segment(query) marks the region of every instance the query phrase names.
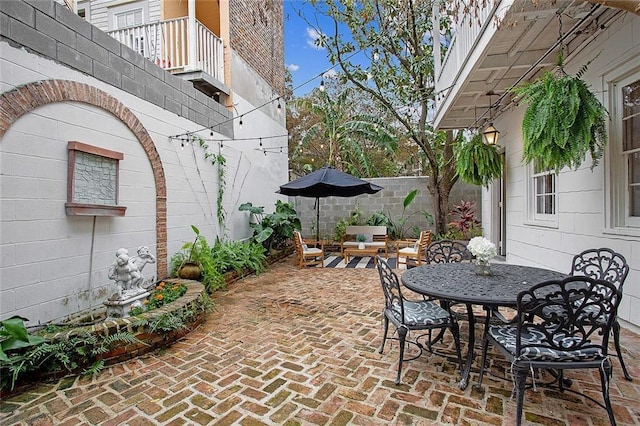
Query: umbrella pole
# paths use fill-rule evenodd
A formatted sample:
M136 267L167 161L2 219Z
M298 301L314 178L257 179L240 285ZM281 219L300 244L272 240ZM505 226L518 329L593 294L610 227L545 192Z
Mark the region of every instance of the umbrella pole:
M319 197L316 197L316 241L319 241Z

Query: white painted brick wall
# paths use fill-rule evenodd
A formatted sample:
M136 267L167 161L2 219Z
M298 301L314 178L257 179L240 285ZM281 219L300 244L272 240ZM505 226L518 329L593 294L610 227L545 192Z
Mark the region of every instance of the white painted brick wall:
M75 103L60 103L42 106L13 123L0 144L0 319L18 314L40 323L59 320L76 312L101 303L116 289L106 276L118 248L125 247L133 254L139 245L148 245L154 254L156 238L155 184L150 163L143 149L126 126L110 114L90 105ZM202 148L189 145L182 150L178 142L170 141L167 136L202 128L195 124L87 76L1 42L0 79L3 92L33 80L52 79L74 80L94 86L117 98L133 111L153 138L162 162L167 184L167 237L169 258L185 242L194 239L190 224L196 224L211 242L221 233L215 215L218 183L217 170L204 160ZM67 142L73 140L124 153L124 159L120 163L120 204L128 207L123 218L96 218L92 282L92 297L88 301L89 253L93 223L92 217L67 217L65 211L67 176ZM258 154L254 149L257 143L238 140L225 145L224 155L229 157L227 172L228 186L224 204L227 211L227 236L231 239L240 239L251 235L246 214L236 210L241 202L251 201L255 204L275 205L276 189L288 180L286 156ZM261 112L257 111L244 117L245 125L235 138L286 134L286 129ZM254 107L237 95L234 100L248 110ZM208 139L209 131L200 134Z

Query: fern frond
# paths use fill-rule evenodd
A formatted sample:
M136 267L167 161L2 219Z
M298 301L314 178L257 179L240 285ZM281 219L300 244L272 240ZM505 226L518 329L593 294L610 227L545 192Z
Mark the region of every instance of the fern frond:
M513 89L517 97L528 104L523 117L522 130L524 146L522 159L526 163L536 162L541 168L559 171L564 167L578 168L584 160L586 153L590 152L592 160L592 168L597 165L607 141L606 132L606 110L581 79L563 74L557 76L550 72L546 72L535 82Z
M90 366L82 371L82 375L87 376L92 375L98 373L103 370L105 364L104 360L100 359L96 361Z

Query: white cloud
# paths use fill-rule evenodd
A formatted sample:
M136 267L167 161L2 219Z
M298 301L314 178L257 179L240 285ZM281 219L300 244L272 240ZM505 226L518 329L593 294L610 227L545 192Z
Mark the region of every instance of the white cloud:
M338 77L338 74L336 70L332 68L324 73L323 74L323 78L329 79L333 79Z
M318 50L322 50L323 48L316 45L315 42L318 39L323 35L314 29L308 27L306 30L307 44L314 49Z
M300 67L299 65L295 64L289 64L288 66L287 64L287 69L292 72L298 71Z

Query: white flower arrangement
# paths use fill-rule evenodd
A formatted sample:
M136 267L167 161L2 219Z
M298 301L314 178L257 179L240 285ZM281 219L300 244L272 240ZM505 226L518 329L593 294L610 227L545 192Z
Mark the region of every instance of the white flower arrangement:
M496 245L487 239L483 237L473 237L469 242L467 246L468 250L474 255L479 262L486 263L492 258L497 255Z

